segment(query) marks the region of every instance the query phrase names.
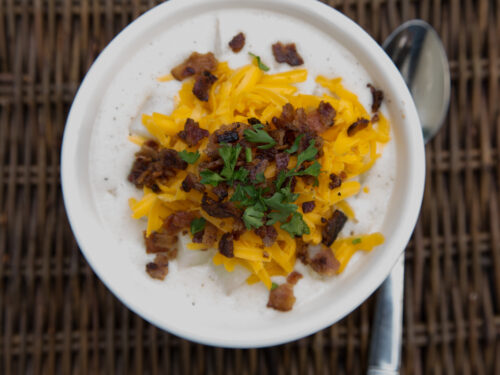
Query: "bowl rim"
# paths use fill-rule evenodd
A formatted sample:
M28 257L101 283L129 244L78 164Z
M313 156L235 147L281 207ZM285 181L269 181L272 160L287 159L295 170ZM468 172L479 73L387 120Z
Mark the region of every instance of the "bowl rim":
M425 175L424 144L417 112L409 91L396 67L378 44L358 25L346 16L327 5L314 0L193 0L189 1L171 0L153 8L138 18L118 34L101 53L87 73L76 94L67 119L64 131L61 155L61 178L63 198L69 222L82 253L93 270L110 291L130 309L152 324L181 337L204 344L224 347L243 348L269 346L291 341L316 332L338 321L356 308L374 292L387 276L408 242L418 217L423 196ZM410 156L409 174L413 182L406 196L411 197L405 200L407 205L402 213L400 229L394 233L391 243L396 244L385 255L390 261L380 264L380 269L356 284L348 306L343 306L332 313L331 309L324 309L316 314L315 318L297 325L293 331L282 331L273 335L267 335L257 332L252 337L218 336L196 332L156 320L152 314L133 301L121 287L113 283L104 269L93 257L91 249L95 239L91 239L88 232L83 229L87 220L82 212L82 202L78 202L78 184L82 178L73 166L76 161L77 150L80 144L79 133L85 126L81 116L94 92L100 75L104 74L110 63L127 45L129 38L148 29L148 23L155 22L166 13L181 11L209 3L213 6L236 5L269 5L292 8L327 23L334 23L340 28L381 67L380 71L391 83L391 87L405 104L404 113L411 125L409 132L413 142L408 142Z

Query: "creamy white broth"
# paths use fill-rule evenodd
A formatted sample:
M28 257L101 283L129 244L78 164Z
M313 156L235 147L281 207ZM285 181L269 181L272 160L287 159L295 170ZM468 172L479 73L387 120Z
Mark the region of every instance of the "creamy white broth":
M275 63L270 47L275 41L295 42L309 72L307 81L298 85L302 93L318 93L319 89L313 80L319 74L331 77L342 77L345 87L358 95L360 101L367 109L371 104L371 95L366 83L376 83L376 77L371 77L349 51L325 34L318 34L317 29L305 23L296 28L297 19L269 12L245 10L232 10L233 16L218 17L217 12L207 13L176 25L171 25L137 52L133 58L119 66L111 84L105 94L95 120L90 153L90 175L93 195L103 226L112 233L123 250L123 262L132 262L137 273L131 277L153 288L175 288L183 293L176 293L194 306L208 306L215 303L238 309L244 314L257 310L267 314L277 313L265 307L269 293L262 284L248 285L244 284L245 271L228 277L222 266L214 267L208 253L202 255L205 259L182 255L191 251L184 248L187 239L181 240L179 261L170 262L168 277L162 282L151 279L145 271L145 266L153 257L146 254L142 234L146 226L145 220L132 220L128 202L129 197L141 198L142 193L126 180L138 148L126 138L131 133L147 134L140 123L141 114L155 111L168 114L173 109L175 96L181 85L178 81L158 82L157 77L168 73L170 69L184 60L193 51L202 52L213 51L219 61L228 61L232 69L250 63L249 51L259 55L271 69L269 74L291 69L288 65ZM339 236L377 232L381 227L392 190L395 171L395 147L392 141L386 145L382 156L361 179L362 187L368 186L371 191L348 199L356 214L358 222L348 221ZM297 262L297 269L305 275L295 288L296 306L306 302L321 293L331 283L335 283L342 275L327 279L319 278ZM226 44L240 30L246 34L246 45L240 53L234 54ZM351 259L352 264L363 254L358 253Z

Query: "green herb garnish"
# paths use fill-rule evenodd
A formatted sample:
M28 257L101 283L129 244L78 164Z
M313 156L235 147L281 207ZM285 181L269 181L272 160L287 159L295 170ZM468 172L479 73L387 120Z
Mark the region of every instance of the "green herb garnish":
M282 229L287 231L292 237L298 236L302 236L304 234L310 234L310 230L306 223L305 223L301 214L297 212L295 212L289 222L286 223L281 225Z
M306 150L305 150L298 155L297 160L297 164L295 168L296 169L304 162L313 160L315 156L316 156L318 152L317 148L314 147L315 140L313 139L312 139L309 144L309 145Z
M218 185L218 183L223 181L226 180L217 173L210 170L205 170L200 172L201 180L200 182L203 184L206 184L214 186L214 187Z
M362 242L362 239L361 238L357 238L352 240L352 244L354 245L358 244Z
M272 282L272 285L270 290L272 291L276 289L277 287L278 289L278 284L274 282Z
M257 184L259 184L265 182L265 177L263 172L261 172L256 174L255 179L253 182Z
M224 177L228 180L233 179L234 170L237 161L242 148L239 144L234 147L228 145L224 145L219 148L219 153L224 162L224 166L220 174L223 178Z
M245 225L248 230L261 227L263 223L264 212L257 210L255 207L251 206L246 208L243 214L242 218Z
M257 146L257 148L262 149L268 149L274 146L277 142L262 128L265 127L261 124L253 125L253 129L247 129L243 132L245 137L249 142L256 143L263 143L264 145Z
M266 72L270 70L270 68L262 62L260 56L258 56L250 52L249 51L249 55L255 59L259 68L260 69Z
M247 178L249 173L250 172L246 169L241 168L234 172L234 173L232 177L233 180L237 180L242 182L245 183L247 182Z
M181 159L189 164L193 164L199 159L200 155L201 154L197 151L193 153L194 152L189 152L185 150L181 150L183 151L179 151L178 154Z
M252 152L251 148L247 147L245 149L245 154L246 162L248 163L252 162Z
M290 154L296 153L299 147L300 141L303 138L304 134L300 134L295 140L291 148L285 151L286 152Z
M204 230L206 224L206 220L203 218L198 218L192 220L190 228L191 230L192 235L193 235Z

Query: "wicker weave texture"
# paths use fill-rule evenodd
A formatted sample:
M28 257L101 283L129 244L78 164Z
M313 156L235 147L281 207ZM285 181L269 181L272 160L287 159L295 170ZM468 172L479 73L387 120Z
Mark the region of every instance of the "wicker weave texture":
M144 0L0 0L0 374L361 374L365 372L373 311L373 297L339 323L310 337L278 347L254 350L232 350L208 347L188 342L156 329L131 312L110 294L89 268L78 249L66 218L60 188L59 171L61 139L68 110L84 74L98 54L118 31L157 2ZM427 178L422 212L406 254L405 311L403 359L403 374L500 374L500 149L499 79L500 75L500 1L444 0L401 1L397 0L339 0L327 2L357 22L380 42L398 25L408 19L423 18L436 28L444 41L450 61L452 84L451 106L444 128L426 148Z

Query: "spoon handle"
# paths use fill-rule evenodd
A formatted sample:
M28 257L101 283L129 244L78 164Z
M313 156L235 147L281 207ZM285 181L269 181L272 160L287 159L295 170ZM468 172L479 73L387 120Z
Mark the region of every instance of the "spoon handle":
M404 283L404 252L403 252L392 269L391 273L381 286L378 293L375 315L372 334L368 370L368 375L394 375L399 374L400 364L400 358L402 342L403 295Z

